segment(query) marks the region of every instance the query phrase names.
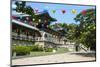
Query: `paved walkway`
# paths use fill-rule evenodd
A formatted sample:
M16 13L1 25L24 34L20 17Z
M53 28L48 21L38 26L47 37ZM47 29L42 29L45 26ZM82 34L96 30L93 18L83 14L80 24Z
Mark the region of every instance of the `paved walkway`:
M80 55L73 54L69 53L65 53L61 54L58 54L45 56L35 57L24 58L20 59L16 59L12 60L12 65L23 65L36 64L41 64L50 63L54 63L67 62L72 62L85 61L90 61L95 60L95 57L87 57Z

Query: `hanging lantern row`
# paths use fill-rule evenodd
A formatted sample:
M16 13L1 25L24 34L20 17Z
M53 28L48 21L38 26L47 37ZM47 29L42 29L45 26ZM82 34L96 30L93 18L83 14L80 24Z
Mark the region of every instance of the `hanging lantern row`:
M71 12L73 14L77 14L77 10L76 9L72 9ZM86 15L86 10L83 10L81 13L84 15ZM62 14L65 14L66 12L67 11L63 9L62 11L61 9ZM58 11L55 10L50 11L54 14ZM35 12L38 13L38 9L36 9ZM43 12L48 12L48 10L44 10Z
M71 12L73 14L77 14L77 10L76 9L72 9ZM65 14L66 12L66 10L61 10L62 14ZM56 13L56 10L52 10L52 13Z
M38 18L38 22L41 22L43 20L39 19ZM43 21L46 22L47 22L47 20ZM33 20L34 21L35 21L34 17Z
M71 11L72 14L76 14L77 12L77 10L73 9ZM66 10L61 10L62 14L65 14L66 12ZM56 13L56 10L53 10L50 12L55 13ZM35 13L38 13L38 9L37 10L36 8ZM44 10L43 12L48 12L48 10Z
M73 14L77 14L77 10L76 9L72 9L71 12ZM65 14L66 12L66 10L61 10L62 14ZM56 11L57 10L53 10L52 13L55 13Z

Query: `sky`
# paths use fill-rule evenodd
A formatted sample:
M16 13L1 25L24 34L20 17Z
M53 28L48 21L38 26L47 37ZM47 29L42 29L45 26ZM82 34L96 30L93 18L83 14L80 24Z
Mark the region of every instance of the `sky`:
M27 7L28 6L31 6L33 9L37 9L39 13L40 12L43 12L41 11L47 10L50 16L56 19L58 21L53 22L53 24L56 23L65 23L69 24L72 23L76 23L77 24L74 19L76 16L78 14L83 10L94 8L96 7L94 6L88 6L84 5L86 6L82 5L74 5L64 4L50 3L46 3L32 2L26 2ZM70 11L75 10L78 12L75 14L74 14ZM12 4L12 8L15 8L16 7L14 3L14 1ZM63 14L62 11L63 10L67 11L66 12L66 13ZM54 13L51 11L55 10L57 12ZM12 10L12 12L13 12L13 11Z

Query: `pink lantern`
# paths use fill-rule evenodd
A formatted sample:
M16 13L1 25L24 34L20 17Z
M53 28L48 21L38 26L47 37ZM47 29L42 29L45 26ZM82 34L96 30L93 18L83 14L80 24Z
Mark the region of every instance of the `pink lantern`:
M27 20L29 20L29 17L26 17Z
M32 21L30 21L29 24L32 25Z
M38 13L38 10L36 8L35 12Z

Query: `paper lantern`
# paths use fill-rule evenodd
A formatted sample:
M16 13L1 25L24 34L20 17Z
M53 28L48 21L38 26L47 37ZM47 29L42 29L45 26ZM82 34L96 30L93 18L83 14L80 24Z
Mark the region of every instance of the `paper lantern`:
M52 13L55 13L56 11L57 10L52 10Z
M30 21L29 24L32 25L32 21Z
M48 22L46 20L43 22Z
M26 17L27 20L29 20L29 17Z
M63 15L65 13L67 12L64 10L62 10Z
M33 20L34 21L35 21L34 17Z
M83 14L85 17L86 13L86 10L83 10L82 12L82 16Z
M96 29L95 25L93 28L94 29Z
M39 22L41 22L41 19L39 19Z
M72 9L71 13L73 14L77 14L77 10L73 9Z
M38 13L38 9L36 9L35 12Z

